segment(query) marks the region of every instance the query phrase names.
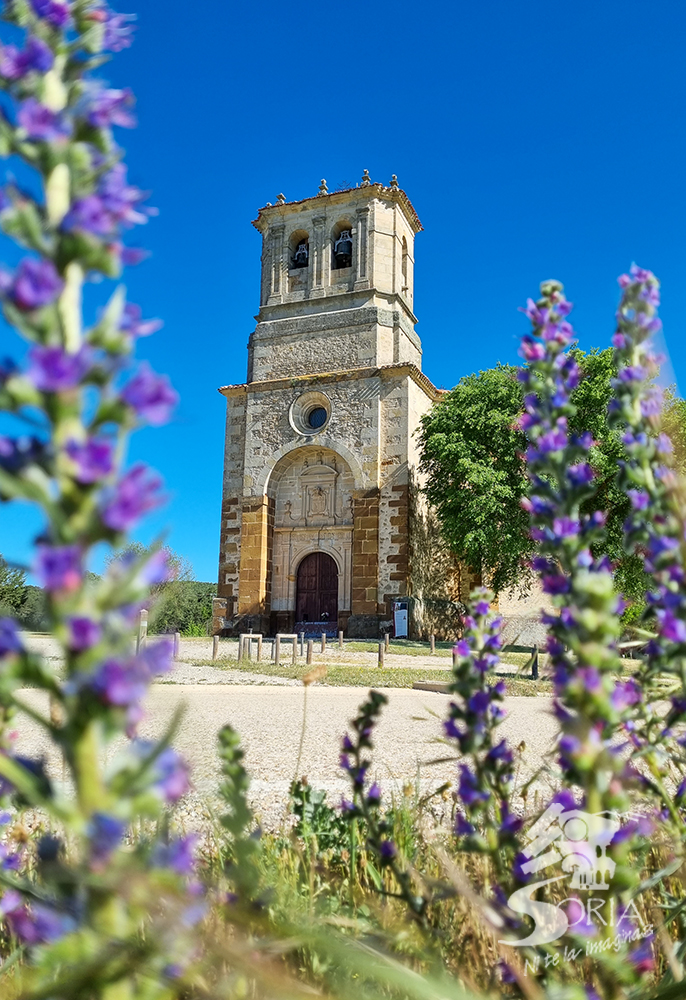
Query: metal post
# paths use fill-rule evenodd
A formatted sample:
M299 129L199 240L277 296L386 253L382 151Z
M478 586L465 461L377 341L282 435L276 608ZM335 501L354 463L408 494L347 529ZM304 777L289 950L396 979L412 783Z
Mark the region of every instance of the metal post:
M306 662L309 666L313 661L313 640L308 638L307 643L307 655Z
M300 655L301 657L305 655L305 633L301 631L300 636Z
M435 636L433 633L430 637L430 651L431 655L435 655Z
M343 635L344 635L343 631L339 631L338 634L338 645L341 650L343 647Z
M213 642L212 659L213 661L217 659L218 653L219 642L219 638L216 634L213 638Z
M174 636L174 651L173 656L175 661L178 661L180 650L180 633L175 631Z
M275 638L274 649L274 662L277 667L280 661L280 646L281 638L278 633Z
M385 642L378 642L378 667L384 667Z

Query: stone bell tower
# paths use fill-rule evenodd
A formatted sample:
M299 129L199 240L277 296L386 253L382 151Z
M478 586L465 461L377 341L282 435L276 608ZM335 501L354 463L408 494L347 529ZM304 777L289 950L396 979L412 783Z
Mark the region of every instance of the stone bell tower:
M422 228L413 206L394 176L389 186L371 182L367 171L355 188L329 193L323 180L316 196L288 203L283 195L260 211L253 224L262 237L260 304L256 328L249 338L247 383L220 388L227 401L227 411L218 595L227 604L215 622L215 630L276 632L325 625L353 636L376 636L391 620L393 602L412 593L410 486L418 458L414 429L440 393L421 372L421 347L413 311L414 239Z

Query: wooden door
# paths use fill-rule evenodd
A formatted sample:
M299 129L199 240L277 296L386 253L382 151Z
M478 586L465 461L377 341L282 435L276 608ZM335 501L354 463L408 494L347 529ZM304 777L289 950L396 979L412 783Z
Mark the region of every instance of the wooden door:
M315 622L328 621L336 624L338 616L338 572L336 563L331 556L321 552L316 552L305 557L299 565L297 577L296 622Z

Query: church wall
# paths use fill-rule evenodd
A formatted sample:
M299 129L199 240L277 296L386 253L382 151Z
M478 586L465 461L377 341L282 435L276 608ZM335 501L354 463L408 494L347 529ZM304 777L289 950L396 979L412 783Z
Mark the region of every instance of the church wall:
M243 466L245 434L246 393L241 393L227 398L224 467L220 536L220 558L218 588L218 596L227 600L226 617L231 618L237 609L241 539L243 482Z

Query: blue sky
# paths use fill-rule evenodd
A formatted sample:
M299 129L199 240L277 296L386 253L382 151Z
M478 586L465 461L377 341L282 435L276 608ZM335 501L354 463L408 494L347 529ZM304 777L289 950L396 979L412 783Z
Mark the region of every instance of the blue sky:
M676 377L685 386L686 223L684 62L686 7L673 2L557 2L493 0L388 4L234 3L139 0L137 42L104 69L111 84L132 86L138 98L139 130L120 133L133 182L150 191L161 214L137 234L153 257L127 276L130 298L166 322L162 332L140 343L140 352L157 370L169 372L183 400L171 426L136 434L130 454L154 464L165 476L171 502L139 532L143 541L166 529L171 546L193 563L198 580L216 579L225 404L216 387L245 380L247 342L258 306L260 239L250 223L260 207L283 191L289 201L315 194L323 176L331 188L358 183L364 168L385 184L395 172L426 229L415 241L415 305L427 376L449 388L465 373L516 360L517 338L527 326L517 309L545 277L559 277L576 306L572 317L583 348L608 344L617 300L616 276L635 260L662 278L666 342ZM0 508L0 550L11 558L26 558L36 521L25 508Z

